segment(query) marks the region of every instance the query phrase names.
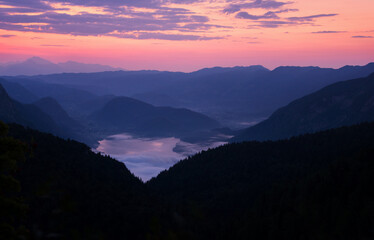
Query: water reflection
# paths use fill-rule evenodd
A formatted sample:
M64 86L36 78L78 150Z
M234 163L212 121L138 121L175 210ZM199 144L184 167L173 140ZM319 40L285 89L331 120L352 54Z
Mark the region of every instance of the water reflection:
M181 141L180 139L172 137L168 138L134 138L128 134L119 134L108 137L100 142L96 150L109 155L118 160L125 163L129 170L144 181L146 181L155 176L164 169L167 169L178 161L186 157L207 149L216 147L225 144L225 142L216 142L212 141L205 143L193 144Z

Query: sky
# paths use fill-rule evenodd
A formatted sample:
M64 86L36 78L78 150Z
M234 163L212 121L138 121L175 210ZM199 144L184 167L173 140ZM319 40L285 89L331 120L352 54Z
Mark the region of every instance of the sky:
M105 64L130 70L148 69L190 72L205 67L262 65L271 69L283 65L338 67L346 65L363 65L374 61L374 0L297 0L293 1L263 0L75 0L0 0L0 63L12 61L20 61L33 56L39 56L55 62L74 61Z

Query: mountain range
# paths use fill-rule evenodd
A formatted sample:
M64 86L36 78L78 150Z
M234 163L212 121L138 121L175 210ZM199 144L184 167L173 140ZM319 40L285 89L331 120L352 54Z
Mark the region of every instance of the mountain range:
M0 66L0 75L8 76L27 75L39 75L43 74L64 73L76 73L85 72L89 73L92 72L115 71L122 70L119 68L114 68L109 66L97 64L88 64L71 61L60 63L54 63L39 57L32 57L22 62L10 63L4 64Z
M225 125L236 128L241 128L269 117L275 110L286 105L295 100L336 82L368 76L374 71L374 62L363 66L347 66L337 69L313 67L279 67L273 70L269 70L261 66L203 69L192 73L147 71L122 71L95 73L58 74L28 77L22 81L29 80L50 84L55 84L86 91L98 95L111 95L131 97L158 106L184 107L205 114L216 119ZM11 78L15 82L20 81L20 78Z
M57 85L26 81L23 85L0 79L0 82L12 92L12 96L26 100L24 96L30 96L31 103L21 103L12 99L1 85L0 102L3 106L0 110L0 120L9 123L16 123L42 131L52 133L65 138L70 138L84 142L92 146L99 140L111 135L125 132L146 137L187 137L194 140L199 139L199 135L217 134L216 129L222 127L217 121L204 115L187 109L167 107L157 107L128 97L104 96L99 96L80 90Z
M266 120L256 125L245 130L240 134L230 141L271 140L283 139L307 133L311 133L323 130L344 126L348 126L367 121L374 121L374 74L371 74L369 77L339 82L328 86L316 92L296 100L275 112Z
M346 67L339 69L323 69L312 67L283 67L270 71L260 66L231 68L213 68L187 74L150 71L130 72L109 72L93 74L66 74L30 77L9 77L0 81L0 120L10 123L8 127L0 121L0 185L4 187L0 194L0 239L4 236L5 229L26 239L167 239L240 239L277 240L300 239L318 239L365 240L374 238L374 173L374 71L370 72L373 64L362 67ZM66 138L96 138L122 131L141 136L180 136L207 131L217 131L221 124L206 115L182 108L156 106L133 98L115 94L114 87L119 91L147 96L147 92L163 101L178 98L178 104L199 106L202 111L218 96L225 97L216 101L216 110L226 109L225 115L230 113L229 105L236 111L250 105L269 109L293 99L288 105L277 110L266 120L237 134L230 143L186 158L144 184L130 172L125 165L107 156L92 152L89 146ZM235 104L245 100L251 102L237 108ZM127 79L129 84L128 89L124 88Z

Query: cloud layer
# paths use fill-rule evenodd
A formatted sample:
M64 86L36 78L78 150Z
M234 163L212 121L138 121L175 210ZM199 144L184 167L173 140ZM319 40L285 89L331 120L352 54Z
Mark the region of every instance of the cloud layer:
M142 39L155 39L179 41L184 40L211 40L225 38L215 33L217 29L231 29L231 26L212 24L209 17L182 7L174 7L182 4L186 5L209 1L210 0L105 0L49 0L45 1L37 0L0 0L0 4L8 7L0 7L0 29L6 30L49 33L66 34L81 36L110 36L119 38ZM283 18L280 14L299 11L295 9L288 9L283 7L293 4L293 2L284 2L273 0L256 0L252 1L244 0L225 0L227 6L219 12L229 15L235 13L236 19L244 21L253 21L252 27L273 28L289 25L304 24L312 24L317 18L337 16L337 14L323 14L308 16ZM251 9L261 9L267 11L262 14L252 14L247 11ZM77 8L81 10L77 12Z

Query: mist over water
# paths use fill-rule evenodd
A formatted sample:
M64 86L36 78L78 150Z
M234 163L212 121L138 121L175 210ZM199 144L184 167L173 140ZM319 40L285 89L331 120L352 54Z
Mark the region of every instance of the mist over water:
M144 181L147 181L153 177L157 176L162 171L170 167L180 160L203 150L220 146L226 143L221 141L211 141L204 143L195 144L184 142L177 138L172 137L166 138L135 138L127 133L110 136L103 140L99 141L99 145L96 150L112 157L126 164L127 168L133 173Z

